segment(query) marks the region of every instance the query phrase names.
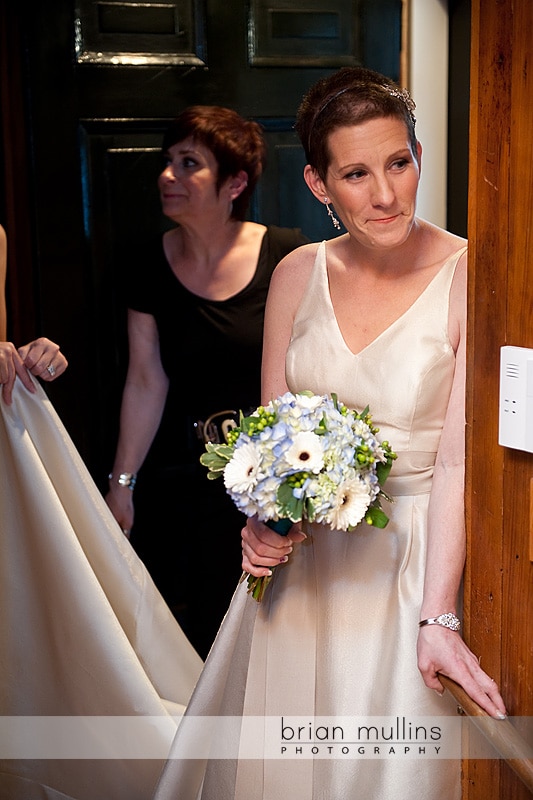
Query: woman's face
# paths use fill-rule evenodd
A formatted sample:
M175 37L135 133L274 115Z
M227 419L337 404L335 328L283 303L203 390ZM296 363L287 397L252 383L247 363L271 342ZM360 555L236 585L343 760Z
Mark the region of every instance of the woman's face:
M402 244L407 238L412 227L416 209L416 198L420 174L421 147L413 154L406 125L399 119L391 117L368 120L359 124L336 129L329 135L328 142L330 161L325 181L321 180L311 168L307 168L306 180L316 197L324 203L324 196L328 197L339 217L350 234L363 245L373 248L390 248Z
M218 173L218 164L211 150L193 139L189 138L170 147L166 154L166 165L159 177L158 182L163 213L177 222L203 215L204 220L210 212L228 212L231 201L226 195L223 185L218 193L216 185Z

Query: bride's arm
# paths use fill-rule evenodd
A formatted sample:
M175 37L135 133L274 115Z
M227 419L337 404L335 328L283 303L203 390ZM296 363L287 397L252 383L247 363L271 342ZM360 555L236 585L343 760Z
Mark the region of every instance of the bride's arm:
M291 337L293 322L314 262L318 245L314 243L301 247L287 255L279 264L274 271L271 281L265 309L261 379L262 385L262 402L266 403L288 390L285 373L285 360Z
M434 618L446 613L456 614L456 604L465 561L464 486L465 366L466 286L466 256L457 267L450 299L450 337L456 349L456 364L454 380L435 467L428 516L428 545L423 598L420 619ZM480 668L478 660L467 647L459 633L437 624L420 627L418 644L418 665L426 685L440 693L444 690L436 675L439 671L461 685L470 696L493 717L505 714L505 707L495 682Z
M318 245L310 244L297 249L284 258L277 267L272 276L265 312L262 366L262 403L267 403L288 390L285 374L285 359L291 336L293 321L315 258ZM243 570L257 576L265 576L270 574L270 568L286 560L292 549L293 544L306 538L295 524L287 536L281 536L253 517L242 530Z

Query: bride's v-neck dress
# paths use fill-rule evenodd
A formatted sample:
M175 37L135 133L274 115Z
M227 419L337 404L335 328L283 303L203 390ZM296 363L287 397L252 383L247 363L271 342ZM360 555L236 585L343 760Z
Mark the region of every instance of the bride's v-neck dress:
M287 383L292 392L307 389L319 394L335 392L346 405L360 410L369 404L374 422L398 454L385 488L395 501L385 508L391 520L383 531L362 524L353 532L340 532L318 525L306 525L307 540L295 548L287 564L278 566L261 605L247 595L244 583L238 588L188 708L187 715L242 715L331 720L350 716L410 720L456 714L455 706L448 695L441 697L425 686L417 669L416 646L426 552L427 516L433 469L454 374L455 356L448 335L449 296L456 265L465 248L451 256L411 307L360 353L352 353L342 337L330 298L326 262L326 243L321 243L307 288L296 316L286 362ZM429 749L415 757L392 756L376 758L302 757L295 751L290 758L185 761L187 726L177 733L172 757L161 778L156 800L231 800L277 800L284 797L299 800L456 800L460 795L459 761L429 757Z

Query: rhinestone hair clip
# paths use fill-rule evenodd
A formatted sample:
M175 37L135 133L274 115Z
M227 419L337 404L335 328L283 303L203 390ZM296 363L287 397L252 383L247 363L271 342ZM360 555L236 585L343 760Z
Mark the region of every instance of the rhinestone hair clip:
M391 96L395 97L403 102L407 108L411 117L414 127L416 123L416 118L414 114L414 111L416 107L415 103L406 88L401 89L397 89L391 86L383 85L383 87Z

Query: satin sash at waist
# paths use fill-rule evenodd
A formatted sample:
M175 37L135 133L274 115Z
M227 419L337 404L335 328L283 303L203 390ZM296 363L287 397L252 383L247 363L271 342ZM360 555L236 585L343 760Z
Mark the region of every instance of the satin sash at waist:
M384 487L385 492L392 496L428 494L431 489L436 453L432 452L424 452L408 451L399 453L397 458L393 463L391 471Z

